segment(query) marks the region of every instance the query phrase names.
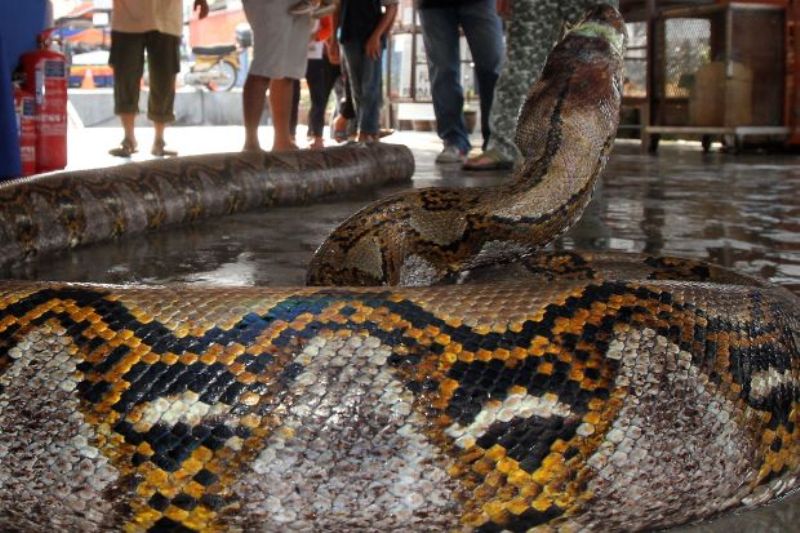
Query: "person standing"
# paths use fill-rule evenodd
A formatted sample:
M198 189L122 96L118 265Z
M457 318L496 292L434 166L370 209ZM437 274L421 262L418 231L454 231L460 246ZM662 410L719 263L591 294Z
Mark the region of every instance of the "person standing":
M359 142L378 142L380 135L380 110L382 103L382 56L386 43L386 38L397 14L398 0L342 0L334 14L335 27L340 28L339 41L332 40L329 51L334 63L339 55L339 44L341 44L355 108Z
M463 115L464 96L461 84L460 29L466 37L473 59L480 102L481 126L484 147L490 137L490 129L488 119L492 104L495 87L502 65L504 50L501 20L497 13L495 0L418 0L418 5L424 44L428 60L431 90L439 137L443 140L444 148L435 160L439 163L463 162L471 147Z
M167 124L174 121L175 78L180 69L180 45L183 26L183 0L113 0L111 25L112 29L109 62L114 72L114 98L115 112L120 118L124 133L124 137L119 146L108 151L112 156L129 157L138 150L134 127L135 118L139 111L138 105L141 80L144 68L144 56L147 52L149 79L148 117L154 124L155 133L151 153L156 156L173 156L178 154L165 148L164 132ZM209 11L207 0L194 0L193 9L199 12L200 19L206 17Z
M310 149L324 149L323 132L328 101L337 79L341 76L340 66L330 63L326 43L331 37L333 33L333 17L329 15L320 18L317 24L308 49L308 59L306 73L306 79L308 84L311 102L309 116L308 136L311 140Z
M520 109L530 88L540 75L549 53L567 25L575 24L588 9L599 2L595 0L498 0L498 11L507 21L507 58L496 87L494 102L489 118L492 134L483 152L466 160L463 169L475 171L509 169L523 157L515 143L516 125ZM618 7L618 0L604 0L604 2Z
M243 0L245 15L252 29L254 39L253 58L243 90L243 109L245 132L244 151L261 151L258 135L258 128L269 90L269 100L274 130L273 151L297 150L290 131L294 81L303 78L306 68L307 45L311 27L311 18L309 14L293 15L289 12L297 0Z
M310 40L308 44L306 75L306 79L310 97L310 107L308 115L308 125L307 136L310 142L309 149L320 149L324 148L323 134L327 105L331 91L341 74L339 65L330 63L326 48L326 42L333 36L333 15L325 15L313 21ZM301 85L298 79L293 85L293 98L290 125L290 133L294 139L299 119L299 107L301 94Z

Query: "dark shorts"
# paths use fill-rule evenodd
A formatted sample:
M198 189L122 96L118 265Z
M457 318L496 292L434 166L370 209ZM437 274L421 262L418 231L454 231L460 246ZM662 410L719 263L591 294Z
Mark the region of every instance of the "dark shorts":
M167 123L175 120L173 109L175 94L175 78L180 69L180 37L155 31L143 33L130 33L113 31L109 61L114 70L114 97L116 114L130 113L135 114L139 112L138 104L141 79L144 71L145 51L147 52L149 80L148 118L155 122Z

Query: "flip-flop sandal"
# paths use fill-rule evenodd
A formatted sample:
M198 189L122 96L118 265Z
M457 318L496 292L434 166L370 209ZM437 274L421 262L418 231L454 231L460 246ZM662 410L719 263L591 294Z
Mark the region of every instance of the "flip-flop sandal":
M462 166L462 170L473 171L484 171L507 170L513 168L514 162L505 158L495 150L489 150L477 156L469 158Z
M392 135L395 131L394 129L388 128L381 128L378 134L379 138L383 138Z
M120 146L109 150L109 154L116 157L130 158L132 154L138 151L135 145L131 141L127 140L123 140L120 144Z
M333 139L338 143L342 143L348 140L348 133L346 129L342 129L344 130L334 130L333 135Z
M161 142L162 143L154 143L154 144L151 150L151 155L158 157L174 157L178 155L178 151L169 150L165 149L165 143Z

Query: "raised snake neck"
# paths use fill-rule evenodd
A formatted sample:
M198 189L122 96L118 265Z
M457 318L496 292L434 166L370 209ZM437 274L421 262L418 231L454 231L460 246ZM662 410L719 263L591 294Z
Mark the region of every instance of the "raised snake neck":
M553 50L540 79L531 90L519 120L517 141L526 159L508 184L493 188L455 189L433 188L400 193L368 206L345 221L332 233L315 254L308 271L308 282L312 285L429 285L468 268L513 258L531 252L548 243L577 220L590 200L597 177L605 165L617 128L620 108L625 31L622 19L597 14L598 23L587 23L571 33Z
M553 116L552 129L520 128L521 136L544 136L528 143L531 161L495 200L515 214L474 216L467 233L432 216L454 212L460 198L454 191L402 197L397 211L364 210L398 249L381 250L381 271L404 281L460 280L470 285L420 288L139 288L15 282L0 282L0 530L49 531L427 531L621 530L652 529L704 518L728 509L761 504L796 487L800 470L800 303L788 291L709 265L681 259L569 253L528 256L503 270L491 263L540 244L583 207L612 136L582 123L593 118L610 128L615 119L588 104L616 102L609 92L618 82L617 36L623 24L615 10L599 7L557 49L523 116ZM371 247L353 246L341 282L375 272ZM516 186L520 197L564 195L571 207L517 205L507 199ZM424 235L439 236L442 256L453 260L430 272L435 257ZM597 151L574 153L560 142L567 137ZM559 165L582 172L560 172L563 185L551 171ZM458 237L457 246L440 235L444 228ZM488 247L496 229L502 246ZM519 215L519 236L509 222ZM608 76L589 76L594 65ZM400 239L394 231L416 231ZM332 239L346 241L339 229Z

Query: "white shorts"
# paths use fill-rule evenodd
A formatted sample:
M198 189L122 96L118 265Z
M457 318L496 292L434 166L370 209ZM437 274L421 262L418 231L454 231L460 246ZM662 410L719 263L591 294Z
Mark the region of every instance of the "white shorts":
M287 78L302 79L305 75L307 60L307 50L313 21L309 15L296 16L289 14L289 10L298 0L243 0L244 11L253 33L253 58L249 72L256 75L273 79Z

